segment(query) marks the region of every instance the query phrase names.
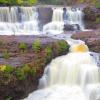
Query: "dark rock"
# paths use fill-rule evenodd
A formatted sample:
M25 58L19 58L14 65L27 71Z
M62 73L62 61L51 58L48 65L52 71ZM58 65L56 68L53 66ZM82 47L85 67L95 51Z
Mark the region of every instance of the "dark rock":
M92 51L100 53L100 34L98 34L94 31L86 31L88 32L83 32L77 33L73 35L72 36L73 39L80 39L84 41L85 41L85 42L88 46L91 52Z
M69 25L67 24L68 25L64 25L64 31L69 31L80 30L80 28L78 24Z
M100 22L96 22L98 21L96 20L100 18L100 9L98 9L94 7L87 7L85 8L84 8L83 12L85 13L85 17L84 17L86 28L91 29L100 29Z
M43 26L44 25L48 23L49 22L51 22L52 18L53 11L51 7L39 7L38 10L39 14L39 18L40 24L39 22L40 30L42 30Z

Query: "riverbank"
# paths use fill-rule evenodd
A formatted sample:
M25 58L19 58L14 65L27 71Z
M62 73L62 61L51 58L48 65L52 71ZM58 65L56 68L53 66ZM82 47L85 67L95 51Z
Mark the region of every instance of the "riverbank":
M0 36L0 100L5 100L9 98L12 98L9 100L18 100L24 98L31 92L37 89L38 83L39 78L42 76L45 66L54 58L58 56L66 54L68 52L69 46L64 40L59 40L48 37L34 36Z

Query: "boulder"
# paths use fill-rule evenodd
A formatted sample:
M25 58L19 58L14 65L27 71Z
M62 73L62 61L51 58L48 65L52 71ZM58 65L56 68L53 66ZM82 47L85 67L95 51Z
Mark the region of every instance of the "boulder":
M86 9L85 7L83 11L85 15L84 19L85 21L86 28L91 29L100 29L100 9L98 9L94 7L86 7Z
M91 51L95 52L100 53L100 33L99 33L95 31L88 31L86 32L80 32L72 35L72 38L75 39L80 39L84 41L85 41L85 42L88 46L90 50Z

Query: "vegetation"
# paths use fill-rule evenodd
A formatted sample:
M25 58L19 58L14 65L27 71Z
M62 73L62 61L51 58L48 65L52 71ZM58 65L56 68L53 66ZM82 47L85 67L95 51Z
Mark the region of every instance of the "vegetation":
M33 42L32 47L35 53L37 53L41 51L41 41L38 39L37 39Z
M9 5L32 5L37 3L37 0L0 0L0 4Z
M0 0L0 4L9 5L33 5L38 3L47 4L59 4L57 5L62 4L64 4L69 5L77 3L88 3L93 5L97 5L95 6L100 7L100 5L99 0Z
M46 55L47 62L51 60L53 56L53 52L51 48L52 47L47 46L45 49L45 52L47 56Z
M98 23L100 23L100 18L96 18L96 23L100 24Z
M5 49L3 53L3 57L6 59L9 59L10 58L10 54L9 54L8 50Z
M23 54L27 49L27 44L25 43L20 43L19 46L19 48Z

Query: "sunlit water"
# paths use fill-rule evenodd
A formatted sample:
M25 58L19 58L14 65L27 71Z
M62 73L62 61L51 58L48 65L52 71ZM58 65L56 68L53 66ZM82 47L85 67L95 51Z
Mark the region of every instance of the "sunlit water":
M74 43L70 43L73 41L69 41L69 42L71 46L70 51L67 55L59 57L55 59L53 59L51 63L45 68L44 73L40 80L39 81L39 89L36 91L32 93L25 99L23 100L99 100L100 98L100 70L98 66L97 67L97 63L95 60L91 55L90 57L90 52L88 51L88 47L82 42L76 41L74 45Z

